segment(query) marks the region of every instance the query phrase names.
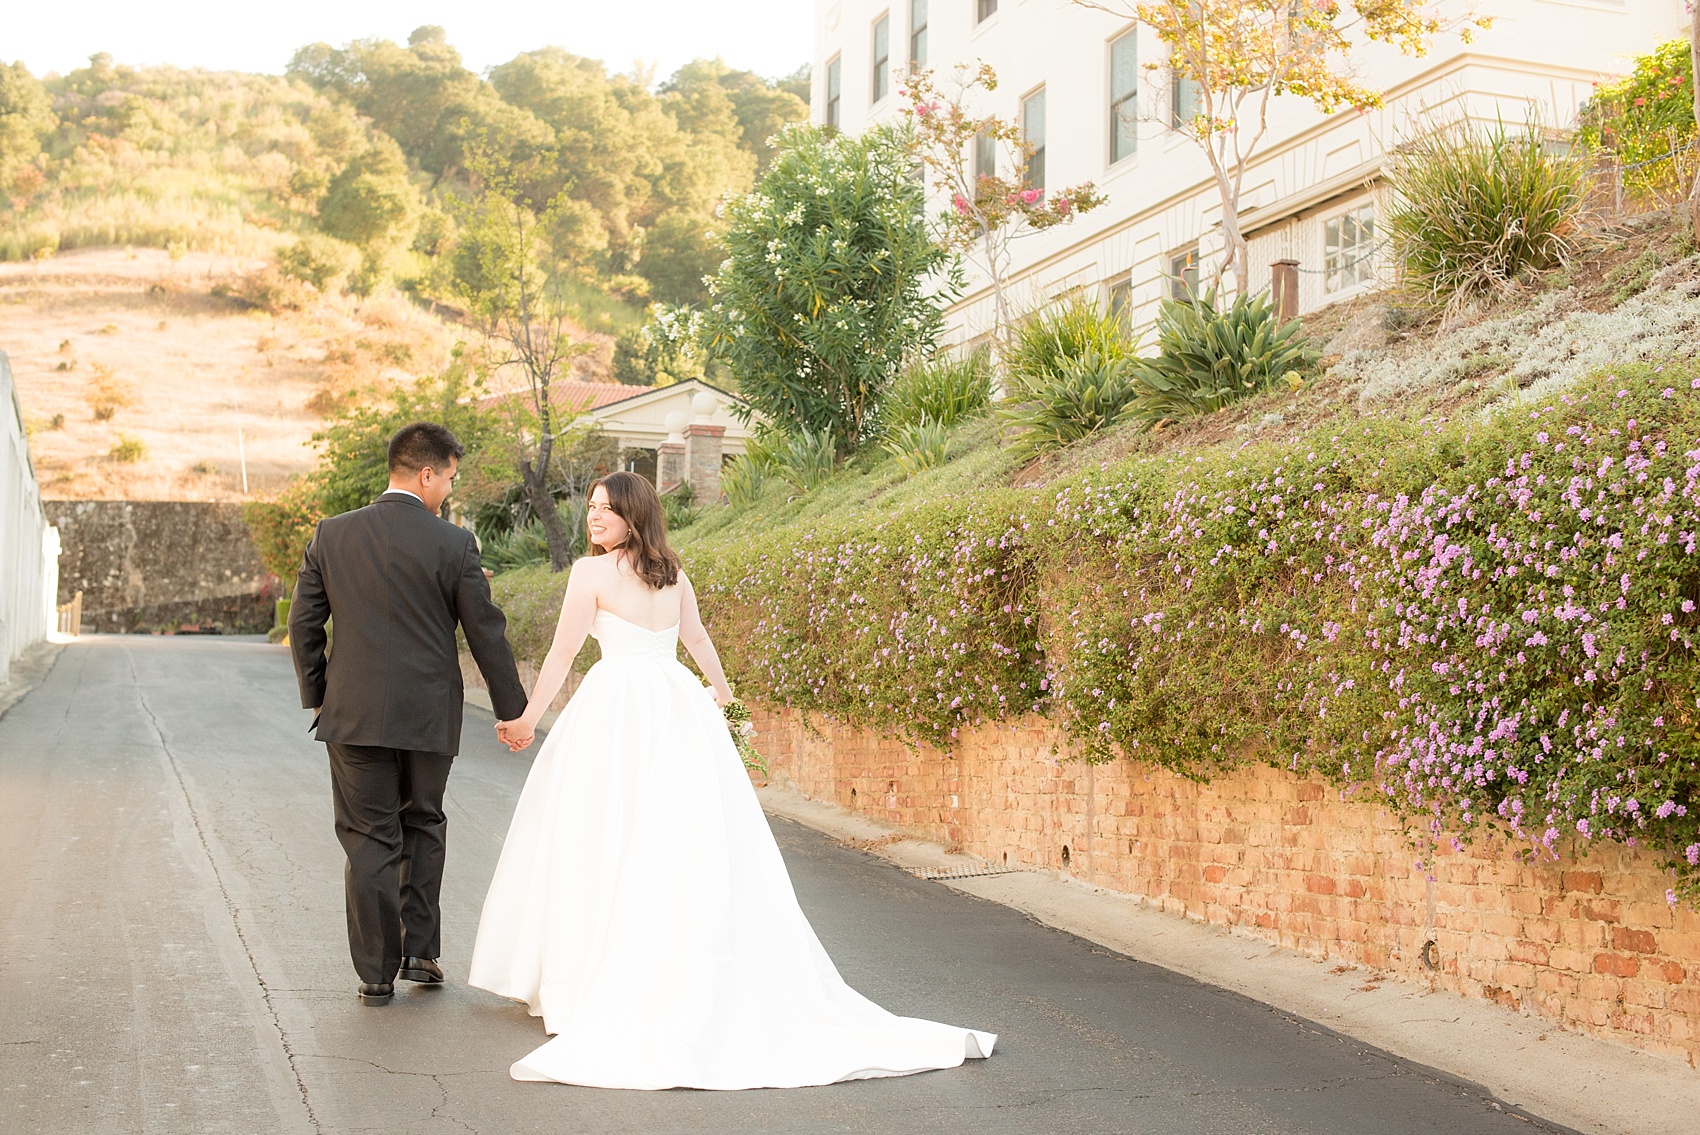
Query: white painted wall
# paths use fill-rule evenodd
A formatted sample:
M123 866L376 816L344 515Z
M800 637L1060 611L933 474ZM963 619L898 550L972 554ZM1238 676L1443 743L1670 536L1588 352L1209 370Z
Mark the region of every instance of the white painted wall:
M1345 297L1323 289L1323 224L1375 198L1385 153L1417 123L1471 118L1520 125L1532 109L1548 125L1569 127L1596 79L1628 70L1630 57L1687 31L1683 0L1485 0L1475 8L1496 21L1469 46L1445 36L1420 60L1374 44L1358 53L1360 71L1387 99L1382 111L1325 116L1300 99L1280 100L1240 203L1268 220L1252 241L1252 277L1266 285L1270 262L1288 257L1300 261L1300 308L1307 311ZM1021 311L1073 287L1105 290L1120 278L1130 282L1136 325L1154 318L1170 256L1198 243L1210 252L1221 212L1206 161L1196 145L1167 127L1167 74L1141 71L1141 125L1136 153L1110 164L1109 43L1134 25L1063 0L1001 0L996 14L975 25L976 0L929 0L929 66L944 80L956 64L991 63L1000 77L999 89L973 109L1015 119L1021 98L1043 84L1047 93L1047 183L1054 188L1091 180L1107 193L1110 203L1076 221L1017 241L1012 268L1014 306ZM903 102L895 91L871 107L871 26L883 12L891 15L892 66L908 65L910 0L817 0L812 117L823 120L828 62L842 59L841 126L850 133L899 116ZM992 320L987 282L974 272L968 293L950 312L950 340L960 343L986 331ZM1162 58L1163 49L1149 29L1139 28L1140 63Z
M0 454L0 683L8 678L10 664L28 647L44 640L54 626L58 579L59 538L57 530L46 522L7 355L0 351Z

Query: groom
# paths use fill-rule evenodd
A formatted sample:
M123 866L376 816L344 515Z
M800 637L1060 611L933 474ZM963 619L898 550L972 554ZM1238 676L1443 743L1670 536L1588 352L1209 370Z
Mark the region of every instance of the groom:
M394 435L388 449L389 488L372 505L322 521L306 550L290 612L289 635L304 708L315 710L314 729L329 751L336 833L346 853L345 886L349 942L363 1004L388 1004L398 976L417 983L441 984L439 891L445 856L444 792L453 757L459 749L464 694L455 634L457 623L487 683L498 720L521 717L527 702L505 634L505 617L492 600L473 534L438 517L464 451L450 431L434 422L414 422ZM327 658L327 622L332 622L334 645Z

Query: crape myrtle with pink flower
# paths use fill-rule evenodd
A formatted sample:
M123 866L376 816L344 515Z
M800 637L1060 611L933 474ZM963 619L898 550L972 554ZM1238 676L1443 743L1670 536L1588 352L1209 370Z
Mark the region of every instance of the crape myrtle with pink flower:
M745 642L734 676L745 695L877 729L899 728L947 750L962 728L1041 712L1061 721L1094 762L1130 755L1200 779L1250 759L1324 774L1349 792L1375 795L1406 816L1423 839L1460 841L1497 827L1543 858L1599 839L1645 844L1669 856L1672 902L1700 900L1700 556L1700 369L1688 364L1605 373L1538 401L1467 420L1410 422L1349 414L1291 439L1136 457L1038 491L997 488L832 527L691 549L688 558L720 633Z

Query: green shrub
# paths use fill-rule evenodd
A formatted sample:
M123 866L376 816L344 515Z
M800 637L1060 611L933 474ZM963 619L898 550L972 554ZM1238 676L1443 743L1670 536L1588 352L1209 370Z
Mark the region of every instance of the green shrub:
M912 476L922 470L942 466L950 459L952 448L952 432L950 426L924 419L906 424L892 432L884 446L885 451L895 460L906 476Z
M1669 40L1648 53L1636 57L1632 73L1598 85L1579 115L1578 142L1589 151L1606 151L1624 166L1619 174L1626 195L1670 200L1686 193L1696 164L1690 148L1696 137L1691 46L1687 38Z
M1023 396L1031 385L1059 372L1065 365L1090 353L1100 360L1111 361L1133 356L1137 349L1137 340L1130 335L1122 318L1108 312L1095 303L1076 297L1031 314L1017 325L1005 359L1006 374L1012 396Z
M886 430L894 432L925 423L949 427L986 408L991 402L992 374L990 359L985 351L974 351L960 358L936 357L928 362L911 366L900 374L886 397L882 410Z
M697 518L696 497L694 488L687 482L683 482L661 495L661 500L666 526L669 531L677 531L689 526Z
M122 463L133 463L139 461L146 456L146 446L141 440L127 435L121 435L109 451L109 455L114 461Z
M1298 381L1298 371L1316 360L1317 353L1301 333L1298 319L1280 326L1268 298L1239 295L1226 310L1216 311L1216 295L1213 289L1195 301L1165 301L1160 309L1157 325L1160 354L1142 364L1138 376L1145 389L1139 399L1138 413L1148 422L1179 419L1216 410L1285 379Z
M1423 133L1396 149L1390 171L1396 199L1387 221L1395 254L1407 278L1454 306L1568 261L1578 241L1586 210L1587 166L1582 154L1557 152L1534 123L1513 134L1501 123L1485 133L1461 126Z
M734 458L723 466L721 481L722 490L728 504L735 508L745 508L759 500L766 483L767 471L758 457L746 454Z
M294 479L271 501L253 501L243 504L242 515L262 563L268 572L279 578L285 596L292 594L307 545L323 515L310 482L300 477Z
M521 568L540 566L547 567L550 562L547 540L540 522L534 519L528 524L490 535L481 541L481 566L499 574Z
M962 279L953 257L935 241L926 213L925 188L912 174L914 158L904 132L880 125L854 136L818 126L791 126L780 133L779 154L759 178L754 192L727 201L722 237L727 256L709 286L712 302L702 317L701 342L736 374L740 394L757 412L787 429L829 435L842 453L854 452L877 431L880 404L906 359L928 352L943 327L943 305Z
M1138 401L1144 389L1139 380L1140 363L1127 356L1105 358L1089 348L1082 356L1061 359L1054 370L1037 371L1024 378L1020 402L1010 401L1000 406L1000 414L1008 427L1015 452L1024 457L1072 444L1100 430L1132 419L1138 413Z
M1636 840L1666 855L1678 894L1700 901L1700 730L1693 707L1700 684L1700 449L1700 369L1686 364L1595 374L1548 401L1528 402L1489 418L1410 422L1342 413L1296 438L1145 454L1032 490L969 488L917 506L883 507L821 523L788 504L771 524L753 516L715 540L686 544L686 561L717 639L741 645L726 655L729 674L745 697L947 745L959 727L1040 710L1065 728L1092 761L1129 754L1199 780L1249 759L1323 775L1438 833L1466 835L1501 824L1547 855L1571 840Z
M344 242L315 232L304 236L277 253L277 268L283 276L309 284L322 293L335 289L360 265L359 251Z
M779 474L799 493L807 493L832 475L837 465L835 440L832 434L824 430L819 432L803 429L788 436L782 449L777 454Z

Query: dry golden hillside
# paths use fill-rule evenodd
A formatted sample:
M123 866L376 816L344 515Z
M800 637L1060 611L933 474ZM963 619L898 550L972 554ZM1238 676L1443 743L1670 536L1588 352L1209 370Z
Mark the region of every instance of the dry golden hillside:
M262 263L198 252L172 258L165 251L109 249L67 253L36 263L0 263L0 349L10 356L42 489L48 499L238 500L264 496L313 463L309 439L340 402L442 367L455 340L469 337L468 329L437 318L399 296L326 298L305 311L274 314L255 310L213 293Z

